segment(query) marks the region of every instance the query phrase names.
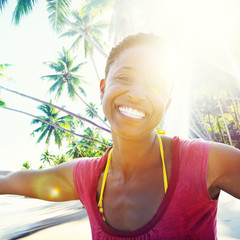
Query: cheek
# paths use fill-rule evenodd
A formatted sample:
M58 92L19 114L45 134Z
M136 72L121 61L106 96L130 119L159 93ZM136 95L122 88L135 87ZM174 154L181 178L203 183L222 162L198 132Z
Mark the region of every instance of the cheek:
M103 96L102 101L103 111L105 115L108 119L108 121L111 116L111 112L115 106L115 99L123 93L123 89L118 86L115 84L108 87L108 85L105 89L105 92Z

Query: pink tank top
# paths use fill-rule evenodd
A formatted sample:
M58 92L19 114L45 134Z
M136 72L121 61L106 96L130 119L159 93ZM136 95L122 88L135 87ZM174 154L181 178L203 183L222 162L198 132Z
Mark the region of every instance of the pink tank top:
M98 178L105 166L109 149L101 158L83 159L76 162L73 169L73 177L75 189L80 200L86 208L89 218L91 227L93 240L118 240L123 239L130 240L144 240L148 239L157 240L189 240L193 239L204 240L210 240L217 239L216 232L216 217L218 200L211 200L208 192L206 183L207 175L207 165L210 146L210 142L199 140L183 140L174 136L172 150L172 164L171 177L168 189L161 204L152 219L140 228L131 232L127 232L119 231L110 227L102 220L101 215L98 209L96 200L97 192Z

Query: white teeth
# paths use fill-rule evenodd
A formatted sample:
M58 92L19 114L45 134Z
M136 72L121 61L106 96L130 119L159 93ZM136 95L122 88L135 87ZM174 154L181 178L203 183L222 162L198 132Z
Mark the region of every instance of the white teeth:
M141 119L145 117L145 113L142 112L138 110L134 109L133 109L129 107L120 106L119 109L120 112L124 115L132 118Z

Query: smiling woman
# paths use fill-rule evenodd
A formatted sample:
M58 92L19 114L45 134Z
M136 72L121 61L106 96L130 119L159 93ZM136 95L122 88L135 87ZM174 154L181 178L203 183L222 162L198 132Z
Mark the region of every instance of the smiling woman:
M111 51L106 68L106 77L100 82L101 97L103 104L103 110L111 126L111 131L113 142L113 147L108 149L102 157L77 159L49 169L38 171L24 171L6 174L0 178L0 194L16 194L53 201L63 201L80 199L87 211L91 226L93 239L115 240L120 239L134 239L138 240L147 239L198 239L207 240L217 239L216 226L216 218L218 199L221 189L240 199L240 151L225 145L199 140L187 140L176 137L159 136L155 129L162 120L171 103L171 93L175 75L170 70L175 66L168 67L171 58L167 57L168 48L162 39L154 35L141 33L127 38Z

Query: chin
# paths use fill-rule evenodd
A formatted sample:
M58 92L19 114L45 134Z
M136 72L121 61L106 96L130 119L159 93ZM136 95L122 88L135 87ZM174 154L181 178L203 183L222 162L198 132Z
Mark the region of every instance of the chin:
M140 129L133 129L135 128L126 129L120 128L122 129L112 129L112 133L113 133L120 137L128 139L136 139L141 138L145 136L150 135L154 130L155 129L150 130L144 129L146 130Z

